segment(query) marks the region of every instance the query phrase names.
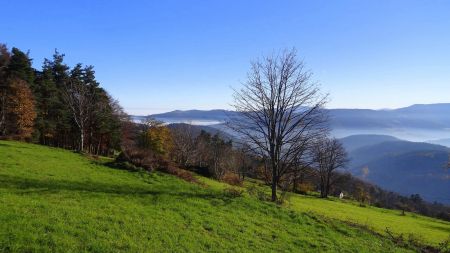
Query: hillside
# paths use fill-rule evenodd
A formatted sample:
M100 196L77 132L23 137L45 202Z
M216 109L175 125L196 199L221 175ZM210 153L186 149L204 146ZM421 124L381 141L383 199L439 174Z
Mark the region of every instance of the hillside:
M350 161L349 168L351 173L390 191L394 191L407 196L418 193L425 199L429 201L435 201L443 203L450 203L449 178L449 172L444 168L448 161L449 153L449 148L442 146L433 144L417 142L412 142L395 139L389 140L389 137L373 135L356 135L341 139L349 154Z
M346 225L342 220L348 220L346 214L353 214L352 222L374 228L378 233L387 221L394 233L400 233L416 231L426 244L436 245L447 238L450 228L450 223L414 215L400 216L393 211L373 208L363 208L349 203L294 196L291 207L282 207L259 201L249 196L233 197L222 190L223 184L204 178L205 186L188 183L171 176L159 173L147 173L123 171L102 165L103 161L93 161L68 151L52 148L15 142L0 141L0 252L34 252L38 251L75 252L85 251L106 252L118 251L185 252L212 251L255 252L284 251L296 252L300 251L398 252L409 251L395 245L392 241L357 226Z

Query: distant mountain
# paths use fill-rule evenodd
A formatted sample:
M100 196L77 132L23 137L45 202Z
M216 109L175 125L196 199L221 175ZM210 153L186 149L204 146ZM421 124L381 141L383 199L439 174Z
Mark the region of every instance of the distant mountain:
M177 110L165 113L149 115L148 117L154 118L168 123L187 123L197 125L210 125L219 124L224 122L232 115L236 115L236 112L217 109L219 110L206 110L208 111L200 110L187 110L185 111Z
M382 143L388 141L396 141L400 140L392 136L384 135L372 135L366 134L368 135L354 135L342 138L340 140L344 146L347 151L349 152L362 147L365 146L377 144Z
M352 174L370 182L376 184L385 189L397 192L401 194L408 195L418 193L425 199L429 201L435 201L448 204L450 203L450 176L449 171L445 169L449 156L449 149L443 146L426 143L403 141L387 136L379 136L357 135L348 137L341 139L348 151L350 160L349 169Z
M439 139L450 138L450 103L443 103L441 104L420 104L392 110L347 109L327 109L326 111L329 115L332 134L338 137L343 137L356 134L369 134L390 135L402 139L414 141L425 141ZM182 111L178 110L165 113L149 115L149 116L169 123L190 123L198 125L214 125L222 123L226 121L230 115L235 116L237 112L225 110L192 110ZM146 117L144 116L134 116L135 121Z
M362 128L366 129L381 128L408 128L445 129L450 127L450 103L443 104L413 105L408 107L391 110L378 110L356 109L332 109L328 110L333 128Z
M185 120L183 119L204 120L213 120L217 121L226 120L228 116L227 115L235 112L219 109L215 110L206 110L208 111L200 110L187 110L185 111L177 110L165 113L155 114L151 115L151 117L157 118L176 119L180 119Z
M338 128L391 128L398 127L405 128L409 127L416 128L450 128L450 103L442 103L440 104L418 104L403 108L388 110L354 109L326 109L330 117L333 127ZM233 115L237 112L226 110L219 109L215 110L177 110L165 113L149 115L151 117L159 119L182 120L202 120L223 121L227 119L229 115Z
M233 136L232 136L225 132L215 128L209 126L199 125L194 125L183 123L172 123L167 126L171 129L175 129L179 128L186 129L183 127L189 126L189 127L193 134L195 136L199 135L201 131L204 131L212 135L216 135L215 134L219 135L222 139L229 140L233 140Z
M429 143L445 146L450 148L450 138L443 138L445 139L440 139L425 141L428 143Z

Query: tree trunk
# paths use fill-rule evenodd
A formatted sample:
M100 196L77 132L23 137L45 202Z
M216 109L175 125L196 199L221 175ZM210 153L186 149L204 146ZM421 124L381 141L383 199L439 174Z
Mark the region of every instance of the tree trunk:
M331 175L328 174L327 177L325 187L325 194L324 196L326 199L329 193L330 187L330 179Z
M83 152L84 144L84 132L81 128L80 141L80 151Z
M277 201L277 190L278 178L276 165L273 162L272 165L273 166L272 173L272 192L271 201L273 202Z
M272 184L272 192L271 201L273 202L277 201L277 184L275 179L273 179Z
M326 185L325 187L326 182L325 184L325 179L323 178L321 178L321 182L320 186L321 190L320 188L321 191L320 196L322 198L326 198L326 192L325 194L326 189L325 191Z
M0 115L1 113L0 124L0 136L5 134L4 129L5 129L6 119L6 92L3 88L1 92L0 91L1 101L1 108Z

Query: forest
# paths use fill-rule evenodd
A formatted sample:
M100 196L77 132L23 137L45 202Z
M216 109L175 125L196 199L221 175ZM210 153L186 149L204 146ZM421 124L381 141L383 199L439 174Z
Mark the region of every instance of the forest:
M125 115L119 105L100 85L96 80L93 66L84 66L80 63L73 67L67 66L64 62L64 55L55 50L54 54L51 59L45 59L40 70L34 69L28 54L16 48L9 51L5 44L1 44L0 52L0 135L8 138L33 142L46 145L81 151L98 155L112 155L113 150L120 150L120 135L121 121Z

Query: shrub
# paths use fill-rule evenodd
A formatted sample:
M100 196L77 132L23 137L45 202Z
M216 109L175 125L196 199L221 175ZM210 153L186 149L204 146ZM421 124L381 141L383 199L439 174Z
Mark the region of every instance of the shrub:
M268 201L270 200L270 196L267 194L266 193L263 188L258 187L255 185L251 185L251 186L247 188L247 190L250 196L254 196L255 197L259 200L264 201Z
M236 186L242 186L242 181L238 175L234 173L228 172L223 176L222 181L228 184Z
M164 166L161 166L163 164L158 164L160 165L159 170L168 174L170 174L178 177L186 181L190 182L199 183L197 179L194 176L192 172L182 169L179 168L170 163L164 164L163 162Z
M439 252L450 252L450 234L448 238L444 241L438 244L438 248Z
M238 188L230 187L225 189L224 188L224 192L226 196L234 198L242 196L243 192L243 190Z
M288 193L290 192L284 191L282 191L280 196L277 200L277 204L281 205L285 204L289 204L290 202L290 196L292 196Z
M312 184L308 183L300 183L302 184L298 184L296 190L299 192L297 193L303 194L307 194L307 193L312 191L314 190L314 186Z

